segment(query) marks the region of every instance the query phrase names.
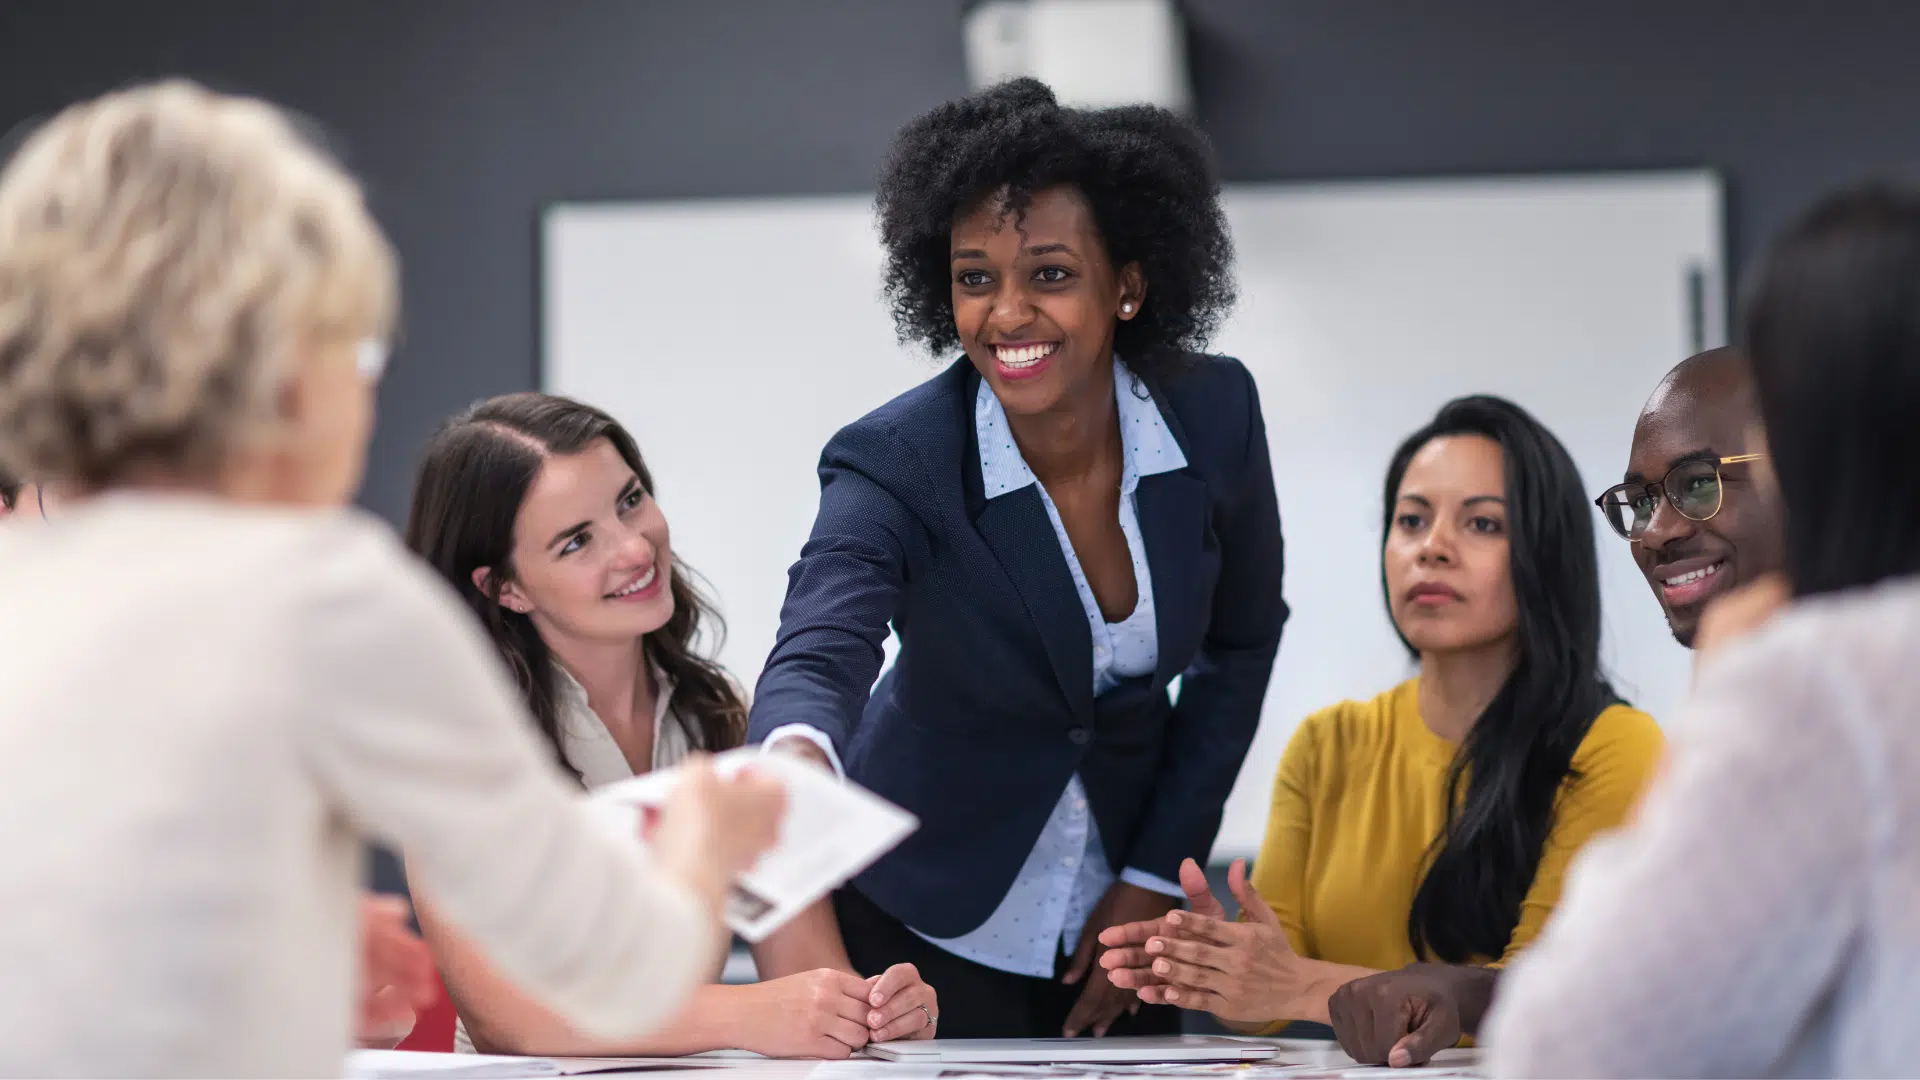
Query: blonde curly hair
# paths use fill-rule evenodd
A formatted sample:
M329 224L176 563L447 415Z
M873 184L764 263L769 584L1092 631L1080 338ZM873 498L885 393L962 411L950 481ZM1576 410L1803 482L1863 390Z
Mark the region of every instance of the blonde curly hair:
M109 94L68 108L28 138L0 176L0 467L85 490L112 486L134 468L157 468L196 478L216 475L234 452L275 439L282 389L304 345L387 337L396 318L398 284L393 252L366 209L358 185L279 110L263 101L216 94L189 82L174 80Z

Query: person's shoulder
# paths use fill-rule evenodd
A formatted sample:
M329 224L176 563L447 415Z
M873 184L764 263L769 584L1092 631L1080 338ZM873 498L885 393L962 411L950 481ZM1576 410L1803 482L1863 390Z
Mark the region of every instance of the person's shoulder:
M333 584L375 581L385 584L397 582L416 583L422 574L431 575L404 547L388 524L358 508L343 509L313 513L297 532L297 541L308 548L316 570L324 573Z
M830 473L858 475L880 488L920 518L926 521L946 513L959 490L972 434L973 405L967 391L975 385L970 362L964 356L939 374L841 428L828 442L818 461L824 483Z
M1149 380L1160 392L1167 403L1190 429L1197 423L1206 429L1225 427L1235 429L1234 421L1248 416L1257 401L1257 391L1251 374L1241 361L1224 355L1189 353L1166 357Z
M1170 354L1158 369L1164 373L1157 378L1169 398L1180 400L1216 399L1243 403L1252 389L1252 375L1238 358L1218 354L1198 353Z
M1821 664L1836 656L1849 656L1861 665L1900 668L1920 660L1920 577L1897 580L1862 589L1795 602L1746 642L1730 646L1727 655L1750 666L1776 663Z
M1346 729L1365 728L1389 723L1398 711L1408 706L1417 696L1417 681L1410 679L1384 690L1369 698L1346 699L1325 707L1309 715L1302 723L1324 729Z
M1344 700L1315 711L1301 721L1296 736L1327 752L1341 752L1376 746L1388 738L1406 710L1417 709L1417 680L1408 680L1367 699Z
M964 401L972 370L971 363L962 356L933 377L905 391L841 428L834 438L834 442L882 433L918 442L943 427L952 427L955 416L971 416L970 404Z
M344 619L364 628L375 638L408 633L436 632L474 622L448 584L408 550L385 522L363 511L352 508L313 514L288 536L297 549L300 584L294 598L309 617Z
M1575 752L1571 767L1577 772L1626 770L1650 773L1664 752L1666 741L1662 728L1651 714L1625 703L1615 703L1602 710L1595 718Z
M404 662L464 634L480 634L477 623L431 570L409 553L386 523L360 510L348 508L286 508L200 500L144 501L129 506L149 528L151 573L160 597L177 596L190 589L194 599L183 602L199 626L220 628L224 648L263 666L291 658L297 671L359 670L359 666ZM109 527L118 519L105 517L96 524Z
M352 692L414 701L423 695L464 708L491 707L491 701L514 698L515 692L480 619L434 570L408 550L385 522L356 509L320 515L305 528L302 584L292 593L290 614L306 675L324 685L344 679L359 683Z
M205 583L210 597L229 595L245 598L253 609L299 602L317 591L353 584L378 597L396 576L405 576L412 561L383 523L359 510L291 508L208 500L129 500L124 497L95 514L95 536L118 520L114 513L138 513L149 528L150 546L155 557L180 567L183 575Z
M1734 701L1743 711L1794 716L1796 722L1841 723L1843 714L1865 716L1868 723L1897 723L1920 707L1920 684L1910 674L1920 666L1920 578L1907 578L1853 591L1797 601L1747 639L1728 643L1720 654L1704 659L1696 696L1709 704Z
M937 375L904 392L839 429L829 441L822 455L822 464L848 466L870 473L883 473L902 466L924 468L933 461L956 456L969 434L965 422L972 414L971 403L965 400L972 370L970 362L963 356Z
M1157 390L1167 410L1173 414L1188 451L1189 463L1203 470L1226 468L1245 460L1250 437L1263 421L1256 387L1250 372L1238 359L1208 354L1184 354L1167 359L1148 382Z

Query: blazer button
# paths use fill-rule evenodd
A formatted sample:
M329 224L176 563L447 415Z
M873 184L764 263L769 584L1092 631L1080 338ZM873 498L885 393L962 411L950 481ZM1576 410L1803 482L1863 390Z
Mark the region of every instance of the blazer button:
M1070 740L1073 744L1083 746L1088 744L1091 740L1091 731L1084 727L1071 728L1068 734Z

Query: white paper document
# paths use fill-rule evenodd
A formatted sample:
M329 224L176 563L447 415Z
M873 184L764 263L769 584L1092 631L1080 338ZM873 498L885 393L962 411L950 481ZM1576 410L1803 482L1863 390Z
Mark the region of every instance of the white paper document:
M360 1050L350 1053L344 1074L350 1080L502 1080L589 1075L599 1073L705 1069L717 1066L682 1059L534 1057L379 1050Z
M940 1049L941 1039L915 1043L927 1060L907 1063L875 1060L870 1057L822 1063L811 1072L806 1080L1019 1080L1030 1077L1069 1078L1073 1080L1376 1080L1426 1080L1477 1076L1478 1051L1467 1049L1443 1049L1428 1066L1414 1070L1361 1066L1331 1042L1318 1040L1236 1038L1232 1040L1266 1048L1267 1060L1147 1063L1152 1055L1125 1050L1109 1061L983 1062L961 1049L951 1055ZM1105 1042L1142 1047L1157 1043L1177 1044L1177 1037L1137 1038L1078 1040L1089 1048ZM1068 1052L1060 1058L1082 1057L1085 1053ZM1051 1040L1028 1040L1035 1045ZM1017 1046L1021 1040L1006 1041Z
M748 766L779 781L786 794L785 814L776 845L736 882L726 901L726 925L748 942L757 943L828 892L851 879L917 829L917 819L908 812L810 762L782 754L761 752L758 748L741 748L714 756L714 769L725 778ZM678 767L649 773L597 789L592 797L600 805L624 816L623 826L638 829L640 807L661 807L682 773Z

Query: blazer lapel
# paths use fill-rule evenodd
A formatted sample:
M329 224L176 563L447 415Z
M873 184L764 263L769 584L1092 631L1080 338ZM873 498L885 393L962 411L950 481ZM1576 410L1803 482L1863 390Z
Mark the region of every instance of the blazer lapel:
M1156 685L1164 685L1185 670L1198 647L1212 597L1203 593L1207 577L1203 569L1210 504L1206 484L1185 469L1141 477L1134 497L1154 592L1159 658L1156 667ZM1147 386L1160 415L1189 463L1194 452L1177 414L1170 406L1160 387L1150 382ZM1181 647L1191 641L1192 648Z
M1197 648L1211 597L1205 596L1204 553L1209 497L1205 483L1181 470L1141 478L1135 494L1141 533L1152 581L1159 652L1155 684L1164 685L1187 667Z
M1014 586L1036 626L1057 679L1074 714L1082 723L1090 723L1093 711L1091 637L1087 619L1056 534L1035 484L985 502L974 523Z
M1093 715L1091 635L1083 607L1037 484L989 500L985 498L972 407L979 389L979 375L968 369L959 419L966 434L962 488L973 523L1011 582L1036 627L1058 683L1078 724L1091 724Z

